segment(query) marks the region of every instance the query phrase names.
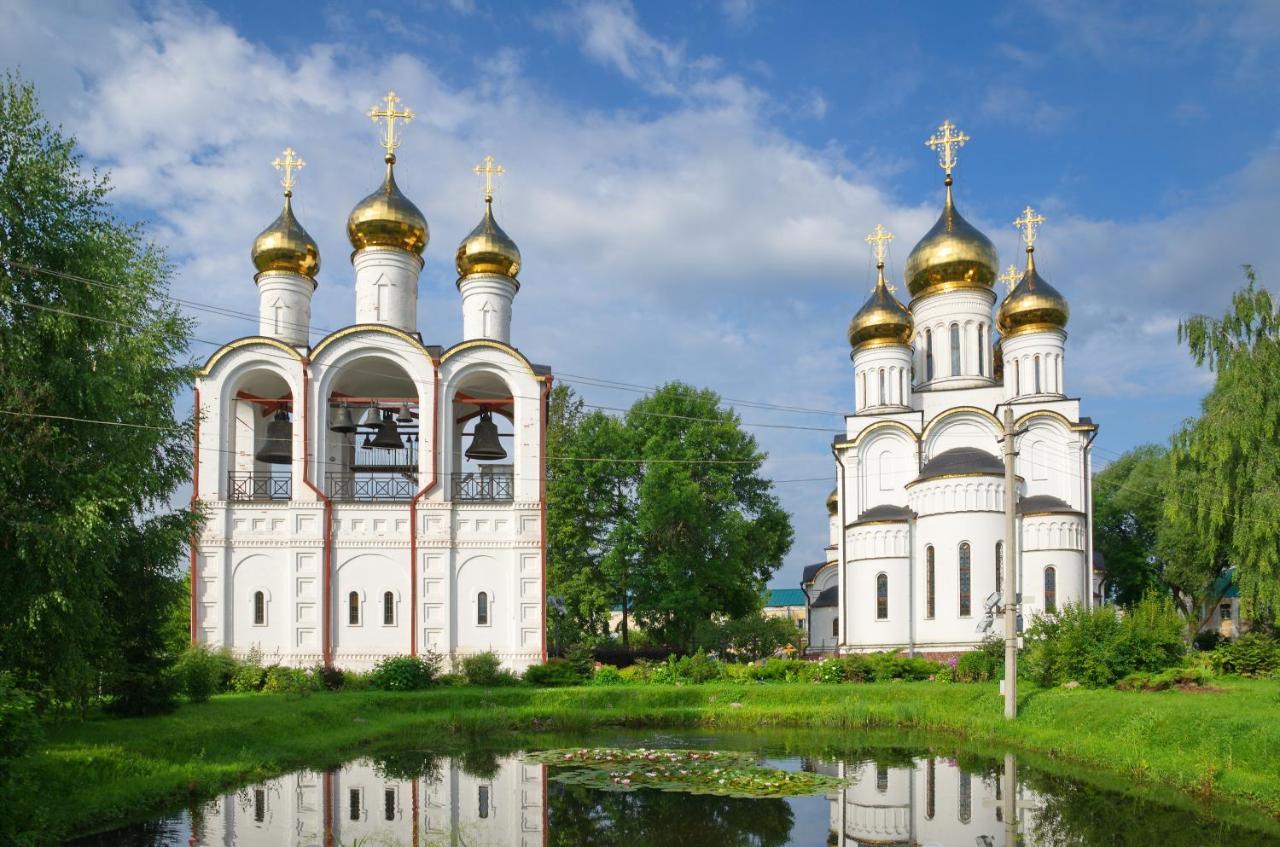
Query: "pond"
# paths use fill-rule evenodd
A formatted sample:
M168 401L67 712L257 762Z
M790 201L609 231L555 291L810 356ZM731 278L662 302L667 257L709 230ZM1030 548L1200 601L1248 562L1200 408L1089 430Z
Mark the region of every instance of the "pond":
M739 763L819 776L816 795L757 798L680 790L665 790L621 784L628 772L644 779L643 764L612 765L592 779L578 766L548 765L519 750L485 747L450 756L406 750L358 759L328 770L301 770L129 827L70 842L78 846L193 847L197 845L279 845L329 847L469 845L751 845L767 847L790 845L921 845L925 847L1091 847L1095 845L1229 845L1280 844L1280 827L1265 819L1200 805L1187 798L1140 796L1121 786L1104 787L1019 761L1011 754L990 758L932 746L838 745L812 736L720 735L692 732L595 736L574 741L578 758L589 756L580 746L659 750L735 751ZM569 746L555 742L528 749Z

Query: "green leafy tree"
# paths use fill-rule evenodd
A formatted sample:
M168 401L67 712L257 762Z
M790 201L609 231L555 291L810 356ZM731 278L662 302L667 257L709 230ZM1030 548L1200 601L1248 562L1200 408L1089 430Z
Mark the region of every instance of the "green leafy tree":
M1164 563L1157 553L1157 543L1164 522L1165 494L1170 474L1168 449L1155 445L1142 445L1127 452L1094 476L1094 544L1104 561L1107 587L1118 604L1128 607L1136 603L1149 591L1166 589L1162 575Z
M1186 556L1200 602L1195 610L1211 609L1217 600L1208 589L1228 567L1235 566L1235 578L1246 613L1280 606L1280 310L1267 289L1258 285L1253 268L1245 266L1247 285L1233 295L1230 308L1219 318L1196 314L1179 325L1179 335L1198 365L1207 366L1217 374L1214 386L1204 400L1202 417L1186 423L1174 437L1171 451L1173 496L1167 499L1166 515L1177 537L1168 542Z
M163 297L169 272L162 253L144 240L138 228L119 221L107 203L107 180L83 168L73 141L42 118L33 88L10 74L0 81L0 553L0 665L14 672L22 684L52 697L84 704L100 680L118 696L137 686L164 685L162 627L183 544L196 522L196 515L167 507L175 488L190 477L192 425L175 421L174 397L190 385L196 371L184 358L190 323ZM128 710L155 708L135 700L121 704Z

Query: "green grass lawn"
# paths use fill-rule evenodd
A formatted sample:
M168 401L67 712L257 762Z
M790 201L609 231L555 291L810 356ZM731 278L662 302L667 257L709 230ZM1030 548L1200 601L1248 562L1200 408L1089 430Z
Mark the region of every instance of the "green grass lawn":
M1028 690L1022 698L1019 721L1006 724L995 685L951 685L924 683L633 686L556 689L443 689L401 694L373 692L320 693L296 700L279 695L227 695L156 718L70 721L48 727L46 743L21 774L30 786L19 805L33 830L55 836L145 817L151 812L295 768L334 765L365 752L397 746L455 751L474 738L547 732L561 736L609 727L697 727L725 730L783 727L821 729L828 738L855 740L860 731L876 728L910 729L912 737L948 735L972 749L997 753L1010 748L1115 777L1247 805L1280 819L1280 685L1274 681L1230 680L1218 692L1121 692L1110 690Z

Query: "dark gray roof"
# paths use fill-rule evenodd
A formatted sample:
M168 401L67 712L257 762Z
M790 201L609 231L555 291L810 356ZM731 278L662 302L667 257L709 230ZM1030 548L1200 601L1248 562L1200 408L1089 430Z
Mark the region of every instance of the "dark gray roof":
M1004 475L1003 461L988 452L977 448L961 447L945 451L931 458L921 470L919 475L914 481L919 482L934 478L951 475Z
M811 604L811 608L836 607L838 602L838 586L831 586L821 592L815 600Z
M1017 510L1021 514L1032 513L1046 513L1083 514L1059 498L1049 495L1034 495L1022 498L1018 503Z
M915 517L915 513L908 507L887 504L873 507L862 512L850 526L854 526L867 523L887 521L905 521Z
M802 585L807 584L813 580L819 570L826 566L826 561L804 566L802 573Z

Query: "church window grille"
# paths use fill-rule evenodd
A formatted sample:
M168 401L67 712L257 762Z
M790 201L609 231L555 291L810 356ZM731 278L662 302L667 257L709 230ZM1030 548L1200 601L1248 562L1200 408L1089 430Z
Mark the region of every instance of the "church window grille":
M995 546L995 565L996 591L1003 593L1005 588L1003 578L1003 542L998 541Z
M961 372L960 326L954 322L950 327L950 354L951 376L959 376Z
M254 818L255 822L261 823L265 821L266 813L266 794L264 788L254 788Z
M1034 393L1038 394L1042 393L1041 378L1041 359L1039 355L1034 357Z
M926 381L932 381L934 377L934 366L933 343L931 330L925 329L925 359Z
M877 600L876 615L878 620L886 620L888 617L888 579L886 574L882 573L876 577L877 593Z
M395 600L393 592L389 591L383 593L383 624L389 626L395 624Z
M256 625L265 625L266 621L266 608L265 593L262 591L256 591L253 596L253 623Z
M970 823L972 812L972 777L970 773L961 772L959 780L958 805L958 816L961 823Z
M1044 607L1046 612L1051 614L1056 612L1057 608L1056 597L1056 570L1053 566L1045 567L1044 576L1044 590L1045 598Z
M353 591L348 594L348 623L352 626L356 626L360 624L360 600L358 592Z
M487 593L482 591L477 595L477 625L486 626L490 624L490 608L489 597Z
M478 818L485 819L489 818L490 804L490 790L488 785L483 785L478 787Z
M977 356L978 372L979 376L985 376L985 347L984 343L985 329L985 324L979 324L977 328Z
M931 821L934 817L936 809L936 761L931 757L927 762L926 769L926 796L925 819Z
M887 793L888 785L889 770L887 766L883 765L877 765L876 776L876 788L879 793Z
M886 392L885 373L884 369L882 367L878 372L878 386L879 404L884 405L889 402Z
M387 821L394 821L396 808L396 796L394 788L386 788L384 791L384 819Z
M935 550L931 545L926 548L926 617L931 619L935 617L936 607L936 583Z
M359 821L361 818L361 794L360 789L349 789L348 802L348 816L351 821Z
M971 552L969 543L962 543L959 548L959 613L962 618L971 615Z

